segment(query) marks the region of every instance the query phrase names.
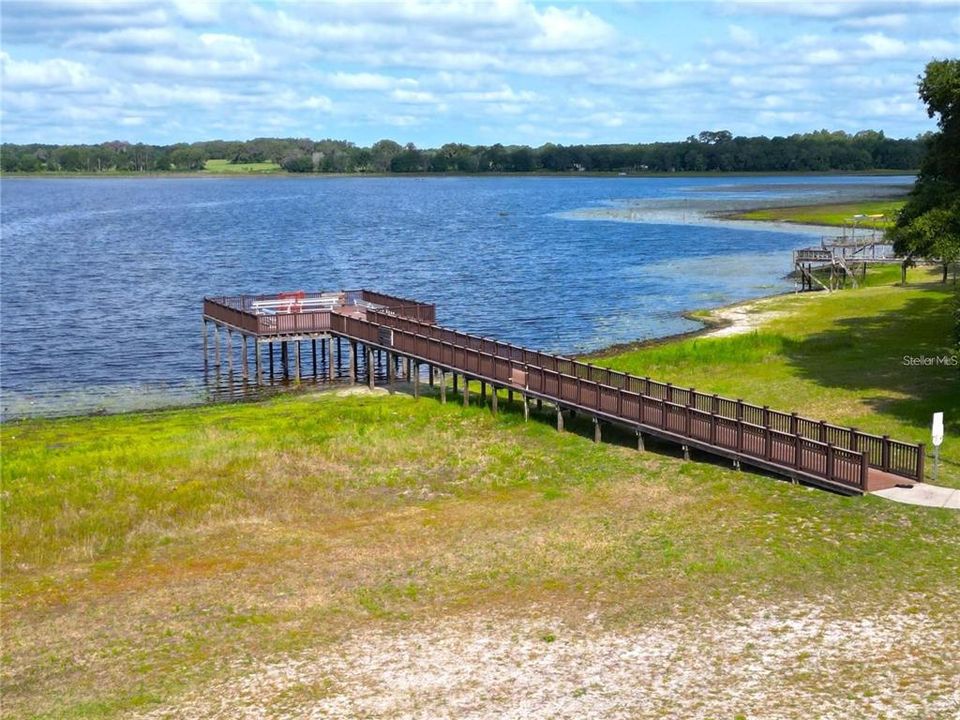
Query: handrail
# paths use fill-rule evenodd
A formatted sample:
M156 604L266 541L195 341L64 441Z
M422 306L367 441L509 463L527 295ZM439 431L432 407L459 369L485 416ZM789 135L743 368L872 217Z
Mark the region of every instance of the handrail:
M713 415L730 420L746 421L756 426L774 430L841 451L861 454L866 460L867 466L917 481L923 480L924 444L907 443L845 427L814 420L792 413L786 413L713 394L702 393L692 388L684 388L566 358L521 347L378 311L368 311L367 317L372 322L431 340L439 340L521 365L528 374L531 367L564 374L575 379L585 379L603 386L634 392L646 397L700 409L708 407ZM510 377L493 378L507 383Z

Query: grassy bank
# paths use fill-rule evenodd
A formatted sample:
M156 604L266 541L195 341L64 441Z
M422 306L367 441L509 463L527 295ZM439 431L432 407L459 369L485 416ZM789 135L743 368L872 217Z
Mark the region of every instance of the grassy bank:
M952 307L954 286L937 283L938 272L924 268L910 270L907 287L899 287L899 265L870 269L866 286L858 290L782 296L750 303L747 308L763 320L758 331L722 338L699 337L596 359L597 363L762 404L910 441L929 443L931 417L934 411L945 411L949 436L960 436L960 371L951 365L905 365L914 357L936 358L952 354ZM948 439L941 449L941 483L960 487L960 444Z
M11 423L0 427L3 455L3 692L5 717L123 717L166 708L169 717L192 716L237 716L229 693L208 690L243 679L262 661L279 657L317 657L321 674L254 690L266 717L298 717L315 705L349 693L351 677L336 662L356 636L370 655L381 641L440 625L455 633L480 621L488 643L504 626L519 634L528 654L566 645L569 633L618 636L675 622L681 649L748 608L780 614L799 604L851 628L863 616L882 618L892 611L953 632L913 647L909 637L897 637L898 653L843 667L846 702L867 702L902 661L910 667L899 677L895 698L920 703L944 694L957 675L960 514L862 498L844 498L707 462L685 462L668 446L638 455L629 436L593 445L586 423L558 435L547 412L526 424L516 406L493 418L488 410L404 395L358 391L272 399L261 403L120 416ZM949 334L949 292L915 271L916 284L902 289L886 282L855 292L774 298L756 306L768 319L758 334L676 342L601 360L617 367L900 436L924 440L928 410L948 410L948 434L956 435L957 370L904 368L901 355L938 351ZM836 675L806 650L776 682L782 716L814 715L837 688ZM716 660L726 677L754 656L745 650ZM952 483L960 456L948 440L944 447ZM568 703L597 691L586 685L565 698ZM511 624L518 617L535 618L530 625Z
M904 204L905 200L869 201L758 209L727 215L729 219L740 220L767 221L840 227L852 225L855 215L885 215L882 219L863 219L857 223L857 227L884 229L891 226L897 214Z

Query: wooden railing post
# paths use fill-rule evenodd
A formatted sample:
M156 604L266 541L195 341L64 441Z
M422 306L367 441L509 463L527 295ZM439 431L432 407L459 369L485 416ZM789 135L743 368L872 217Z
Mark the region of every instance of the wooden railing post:
M769 406L764 405L762 411L763 422L763 426L768 429L770 428L770 413Z
M890 467L890 439L888 435L884 435L882 438L881 449L881 468L885 471L889 471Z
M851 426L850 431L850 449L854 451L859 451L859 434L857 428Z
M736 449L738 453L743 451L743 425L742 420L738 418L736 421Z
M827 426L825 421L821 420L819 423L819 441L823 443L827 443Z
M795 467L800 470L802 466L802 439L800 435L794 435L795 457Z
M796 412L791 412L790 417L790 433L794 435L798 435L798 416Z
M924 482L925 448L925 443L919 443L917 453L918 460L917 463L917 470L916 477L918 482Z
M834 451L834 447L832 443L828 443L826 449L826 477L829 479L833 479L835 458Z
M866 453L861 454L860 481L860 486L864 491L868 491L869 463Z

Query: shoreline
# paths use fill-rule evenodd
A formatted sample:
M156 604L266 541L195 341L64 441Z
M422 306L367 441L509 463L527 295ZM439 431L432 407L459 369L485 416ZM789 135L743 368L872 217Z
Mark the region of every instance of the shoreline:
M706 171L648 172L642 171L621 173L617 171L554 171L461 173L457 172L385 173L376 172L364 173L292 173L284 170L219 172L205 171L184 172L180 171L158 171L121 173L61 172L30 172L0 173L0 180L17 179L148 179L166 178L175 179L228 178L304 178L321 179L366 178L472 178L493 177L576 178L580 177L613 178L670 178L805 177L882 177L917 176L918 170L832 171L760 171L712 172Z

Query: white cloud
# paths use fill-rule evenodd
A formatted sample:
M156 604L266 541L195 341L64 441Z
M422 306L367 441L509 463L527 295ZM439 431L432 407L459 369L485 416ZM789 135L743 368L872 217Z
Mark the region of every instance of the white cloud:
M397 102L408 104L432 104L437 102L437 98L433 93L425 91L416 91L412 90L396 89L391 92L390 97Z
M868 55L873 58L886 58L897 57L904 54L907 50L907 44L900 40L889 37L882 33L874 33L865 35L860 38L861 43L866 46L867 52L860 55Z
M399 86L414 87L419 83L411 78L401 78L375 73L362 72L358 73L337 72L326 76L326 83L336 89L369 91L374 90L388 90Z
M739 25L728 25L728 32L734 43L742 47L751 48L755 48L759 46L759 40L755 33Z
M808 52L803 57L804 62L816 65L830 65L840 63L844 61L845 57L848 57L835 48L823 48Z
M2 77L4 90L88 90L100 84L87 66L75 61L57 58L35 62L14 60L7 52L0 52L0 73Z
M531 47L541 50L559 50L580 49L601 47L614 42L617 34L613 27L588 11L574 7L567 9L549 7L536 19L541 33L531 41Z
M908 21L908 16L903 13L891 13L887 14L853 18L840 21L837 26L841 27L855 29L877 28L890 29L898 29L904 27Z

